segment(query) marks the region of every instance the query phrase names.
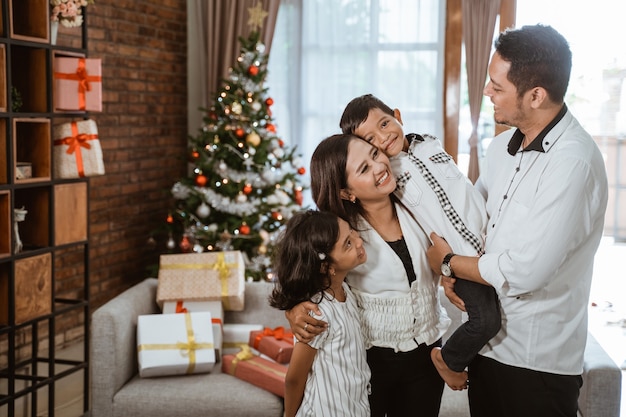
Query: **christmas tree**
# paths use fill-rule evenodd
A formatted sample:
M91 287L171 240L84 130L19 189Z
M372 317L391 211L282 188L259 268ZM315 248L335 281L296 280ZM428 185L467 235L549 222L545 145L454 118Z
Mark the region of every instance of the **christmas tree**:
M300 156L295 153L295 147L289 148L277 134L271 111L273 101L263 85L267 74L267 57L264 44L259 41L259 32L253 30L247 39L241 38L241 53L209 109L204 109L203 125L196 137L189 136L189 158L194 165L193 174L176 182L171 191L177 205L167 216L167 247L170 251L191 252L241 250L246 258L246 277L253 280L271 279L270 256L276 235L294 212L301 209L304 187L302 180L305 170Z

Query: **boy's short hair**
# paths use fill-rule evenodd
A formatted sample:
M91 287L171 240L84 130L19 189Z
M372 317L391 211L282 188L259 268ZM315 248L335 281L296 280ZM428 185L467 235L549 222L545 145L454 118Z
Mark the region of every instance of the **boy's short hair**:
M371 94L366 94L355 98L350 101L345 108L340 120L340 128L344 134L353 134L356 130L367 118L370 110L377 108L390 115L394 116L394 111L392 109L379 99Z

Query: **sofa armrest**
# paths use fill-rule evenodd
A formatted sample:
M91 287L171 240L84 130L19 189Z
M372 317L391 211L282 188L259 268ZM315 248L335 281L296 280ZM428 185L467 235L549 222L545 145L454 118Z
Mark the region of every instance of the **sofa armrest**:
M592 335L588 334L584 359L583 382L579 397L579 412L582 417L619 417L620 413L621 385L621 370L608 355Z
M91 382L90 387L93 417L107 417L113 415L113 398L119 389L138 372L136 348L136 327L138 315L152 314L160 312L156 300L157 278L148 278L125 291L100 307L92 314L90 351L91 365Z

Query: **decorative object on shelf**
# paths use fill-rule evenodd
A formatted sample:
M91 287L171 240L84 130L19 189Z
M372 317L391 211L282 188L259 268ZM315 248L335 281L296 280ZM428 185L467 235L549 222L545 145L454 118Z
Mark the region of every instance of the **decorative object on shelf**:
M57 21L51 21L50 24L50 41L51 45L56 45L57 41L59 23L58 19Z
M96 121L89 119L75 122L65 123L54 126L53 131L54 147L53 151L54 167L54 178L75 178L102 175L105 173L102 150L98 136Z
M66 27L77 27L81 26L83 22L82 9L90 4L94 4L94 0L50 0L51 9L50 14L51 22L56 22Z
M101 59L74 57L65 57L55 56L53 65L54 67L54 106L56 110L75 111L102 111L102 98Z
M28 211L23 207L18 209L18 208L14 209L14 224L15 242L14 251L16 254L21 252L23 248L23 244L19 235L18 222L24 221L25 217Z
M29 162L16 162L16 167L15 178L19 180L22 179L27 179L32 178L32 164Z
M12 86L11 89L12 107L12 111L15 112L19 112L23 104L21 93L17 89L16 87Z

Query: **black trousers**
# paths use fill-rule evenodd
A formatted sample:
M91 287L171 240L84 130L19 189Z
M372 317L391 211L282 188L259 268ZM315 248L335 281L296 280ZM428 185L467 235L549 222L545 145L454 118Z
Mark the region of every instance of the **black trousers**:
M432 348L436 346L441 346L441 340L429 346L423 344L409 352L396 352L389 348L371 347L367 352L367 359L372 373L370 403L372 417L405 417L409 416L424 417L438 417L444 384L433 364L430 355Z
M477 417L576 417L578 397L582 381L582 376L561 375L542 372L506 365L478 354L469 367L469 397L471 416Z

